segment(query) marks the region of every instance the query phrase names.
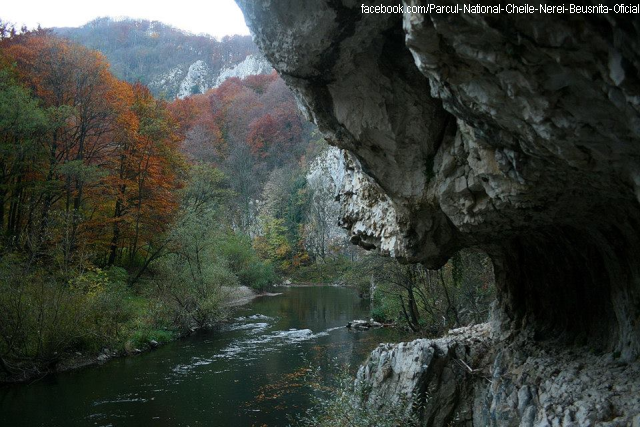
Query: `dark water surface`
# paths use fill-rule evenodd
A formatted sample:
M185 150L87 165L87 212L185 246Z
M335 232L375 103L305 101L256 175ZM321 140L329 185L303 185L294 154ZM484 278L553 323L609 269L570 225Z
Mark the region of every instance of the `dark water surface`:
M324 377L337 373L339 364L359 365L379 342L396 340L394 330L349 331L343 326L350 320L368 316L368 304L357 297L353 290L336 287L305 287L301 288L285 288L282 295L260 298L237 311L235 320L214 332L203 333L138 356L113 360L101 366L49 377L29 386L0 388L0 426L115 426L287 426L289 417L307 408L312 391L305 383L307 370L320 367Z

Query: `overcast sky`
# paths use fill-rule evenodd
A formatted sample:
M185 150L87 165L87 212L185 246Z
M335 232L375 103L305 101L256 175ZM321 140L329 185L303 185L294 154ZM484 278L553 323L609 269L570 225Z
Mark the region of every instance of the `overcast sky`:
M206 0L194 1L174 0L168 1L162 0L38 0L20 0L16 1L4 1L0 11L0 19L15 24L19 27L24 24L33 29L39 24L43 27L75 27L80 26L98 17L126 17L160 21L196 34L205 33L218 37L235 34L249 34L240 10L233 0Z

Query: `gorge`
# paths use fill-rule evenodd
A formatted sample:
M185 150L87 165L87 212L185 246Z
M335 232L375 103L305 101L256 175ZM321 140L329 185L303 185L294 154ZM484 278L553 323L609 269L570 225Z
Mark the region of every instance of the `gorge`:
M341 224L349 230L352 242L406 261L437 269L461 248L482 248L493 260L499 294L490 324L467 328L441 339L378 348L358 374L358 381L370 384L369 404L378 405L394 395L418 396L417 410L424 425L611 425L640 425L640 379L638 361L640 351L640 44L638 15L604 14L580 15L362 14L360 3L349 0L309 0L301 1L237 0L262 52L295 93L302 108L332 144L344 149L346 172L341 195ZM426 0L404 0L404 6L426 6ZM363 1L367 5L397 5L395 1Z

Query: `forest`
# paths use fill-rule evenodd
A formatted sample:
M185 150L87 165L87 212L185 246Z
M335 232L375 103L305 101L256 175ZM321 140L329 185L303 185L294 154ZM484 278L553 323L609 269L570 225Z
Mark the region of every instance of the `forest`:
M60 362L76 355L94 355L108 349L120 355L135 353L220 322L231 314L233 302L252 292L263 292L286 280L298 283L339 283L357 288L361 296L371 300L371 317L381 322L396 322L421 335L437 336L452 327L484 320L494 291L491 265L484 255L473 252L461 253L439 272L401 264L351 246L346 233L337 226L336 189L329 178L340 151L329 147L312 124L303 117L290 90L276 74L233 78L206 93L170 101L156 98L143 83L116 79L104 55L42 29L31 31L0 23L0 369L2 377L24 379L53 371Z
M190 64L200 60L206 65L207 74L211 77L215 72L242 60L248 55L259 55L259 51L248 36L226 36L220 40L204 35L194 35L157 21L125 19L115 19L104 17L95 19L81 27L75 28L54 28L54 33L86 47L100 52L109 58L112 72L121 79L131 82L139 82L145 84L155 96L170 100L175 97L179 89L178 77L183 77Z

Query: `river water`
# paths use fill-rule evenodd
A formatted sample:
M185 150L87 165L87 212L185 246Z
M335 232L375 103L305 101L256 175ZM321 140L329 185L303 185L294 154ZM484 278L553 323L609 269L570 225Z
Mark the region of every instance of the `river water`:
M248 305L238 309L233 321L212 332L202 333L137 356L113 360L103 365L48 377L31 385L0 388L0 426L65 426L225 426L287 426L291 417L309 407L313 391L307 383L309 371L319 369L321 381L327 381L346 364L356 367L379 342L397 340L396 332L388 329L353 332L344 327L349 320L367 317L368 302L360 300L353 290L344 287L285 287L280 296L258 298Z

